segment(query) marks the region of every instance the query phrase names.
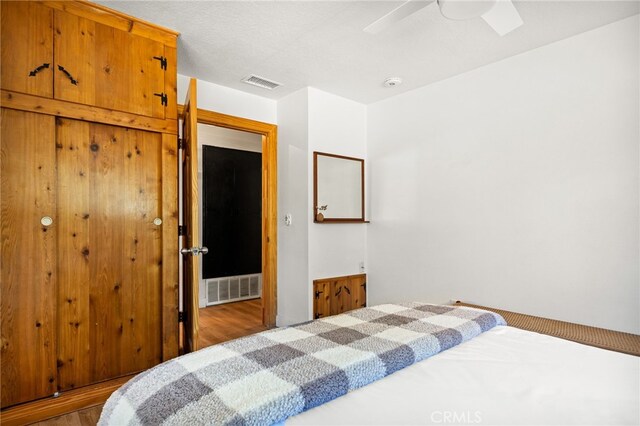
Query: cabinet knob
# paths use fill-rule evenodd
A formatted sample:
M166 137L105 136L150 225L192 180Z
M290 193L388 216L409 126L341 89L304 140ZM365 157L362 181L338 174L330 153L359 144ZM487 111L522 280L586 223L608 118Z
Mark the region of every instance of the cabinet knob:
M53 220L51 217L47 216L43 216L40 221L40 222L43 226L47 227L53 224Z

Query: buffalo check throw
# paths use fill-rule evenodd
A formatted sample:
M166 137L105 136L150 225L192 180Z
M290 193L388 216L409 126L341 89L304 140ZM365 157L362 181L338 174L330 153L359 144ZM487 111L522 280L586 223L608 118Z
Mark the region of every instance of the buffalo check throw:
M210 347L166 362L138 375L110 396L101 415L99 425L186 425L209 424L232 425L270 425L329 401L399 370L470 339L498 325L506 325L504 320L499 314L472 308L435 305L420 303L400 303L365 308L295 326L271 330Z

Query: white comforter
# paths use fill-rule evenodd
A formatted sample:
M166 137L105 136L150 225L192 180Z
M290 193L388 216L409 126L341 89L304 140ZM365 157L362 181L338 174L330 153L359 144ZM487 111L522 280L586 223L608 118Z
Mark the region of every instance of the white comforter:
M547 425L640 425L640 358L587 346L506 326L499 326L469 341L330 402L288 419L286 425L412 425L416 424Z

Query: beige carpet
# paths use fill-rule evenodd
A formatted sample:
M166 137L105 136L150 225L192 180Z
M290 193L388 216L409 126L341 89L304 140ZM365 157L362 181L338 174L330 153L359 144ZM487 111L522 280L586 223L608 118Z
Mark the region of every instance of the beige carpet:
M457 301L455 305L478 308L498 313L503 317L509 326L556 337L592 346L633 355L640 356L640 335L633 334L577 324L517 313L483 306L475 305Z

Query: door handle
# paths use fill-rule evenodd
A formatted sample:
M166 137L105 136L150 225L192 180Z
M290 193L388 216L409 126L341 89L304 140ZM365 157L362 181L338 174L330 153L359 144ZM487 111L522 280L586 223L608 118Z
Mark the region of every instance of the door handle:
M190 248L183 248L180 250L181 254L185 255L190 254L194 256L197 256L201 254L205 255L209 251L207 247L194 247Z

